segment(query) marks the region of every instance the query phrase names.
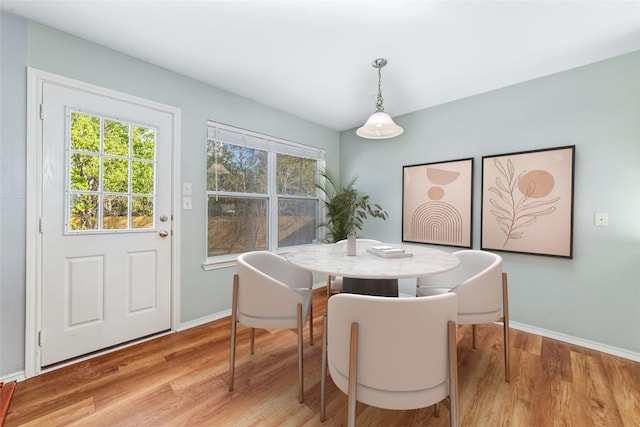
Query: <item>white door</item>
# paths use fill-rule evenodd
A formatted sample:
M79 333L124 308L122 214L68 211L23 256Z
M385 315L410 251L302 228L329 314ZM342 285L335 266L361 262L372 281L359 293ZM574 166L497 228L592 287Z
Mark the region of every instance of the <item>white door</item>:
M44 81L42 89L42 214L40 226L42 247L41 290L41 366L45 366L169 329L171 325L171 250L172 246L171 185L172 115L138 103Z

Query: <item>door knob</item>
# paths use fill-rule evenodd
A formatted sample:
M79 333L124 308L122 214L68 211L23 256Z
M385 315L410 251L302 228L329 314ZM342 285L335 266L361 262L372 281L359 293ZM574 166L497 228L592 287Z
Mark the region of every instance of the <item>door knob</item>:
M164 237L163 238L167 237L169 233L167 231L163 230L159 231L159 233L160 237Z

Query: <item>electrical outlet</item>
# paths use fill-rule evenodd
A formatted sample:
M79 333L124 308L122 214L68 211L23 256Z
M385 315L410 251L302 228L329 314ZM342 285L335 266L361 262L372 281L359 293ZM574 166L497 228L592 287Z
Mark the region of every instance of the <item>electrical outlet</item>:
M608 213L595 213L595 226L604 226L604 227L608 226Z

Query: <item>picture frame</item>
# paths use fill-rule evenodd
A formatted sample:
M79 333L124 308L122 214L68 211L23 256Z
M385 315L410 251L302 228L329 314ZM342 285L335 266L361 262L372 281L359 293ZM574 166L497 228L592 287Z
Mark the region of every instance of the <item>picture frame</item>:
M575 145L487 156L482 156L482 200L481 223L481 249L566 258L573 258L573 207L575 156Z
M410 243L420 243L468 248L472 248L472 215L473 193L473 158L463 159L403 166L402 225L402 241Z

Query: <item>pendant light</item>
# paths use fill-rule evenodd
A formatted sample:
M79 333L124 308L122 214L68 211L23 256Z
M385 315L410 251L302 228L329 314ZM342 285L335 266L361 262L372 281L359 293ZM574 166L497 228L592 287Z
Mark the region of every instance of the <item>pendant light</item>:
M372 66L378 69L378 92L376 102L375 110L363 126L357 129L356 134L362 138L373 139L384 139L396 137L403 133L403 129L399 126L395 124L391 117L384 111L382 94L381 93L381 68L387 65L387 60L383 58L379 58L373 61Z

